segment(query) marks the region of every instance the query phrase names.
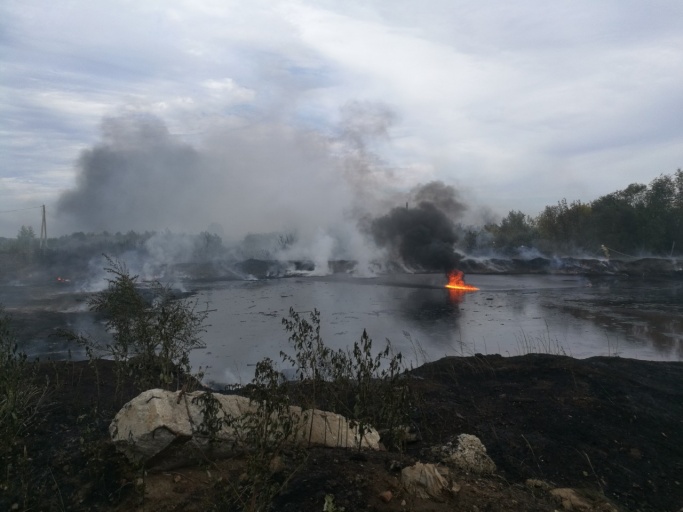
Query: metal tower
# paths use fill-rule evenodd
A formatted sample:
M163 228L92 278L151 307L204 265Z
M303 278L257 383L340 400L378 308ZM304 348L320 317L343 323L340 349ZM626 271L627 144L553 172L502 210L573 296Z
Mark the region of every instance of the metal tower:
M47 248L47 238L46 215L46 210L45 205L41 205L42 213L42 218L40 238L40 248L43 249Z

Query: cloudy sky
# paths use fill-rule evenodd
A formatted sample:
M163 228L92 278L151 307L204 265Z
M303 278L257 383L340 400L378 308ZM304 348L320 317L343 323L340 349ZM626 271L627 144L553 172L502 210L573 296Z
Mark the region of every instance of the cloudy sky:
M206 209L196 224L154 220L149 226L131 221L129 209L112 207L94 223L70 215L79 203L112 204L108 191L125 201L126 187L93 186L89 179L102 174L100 155L145 154L144 158L103 159L116 180L116 162L135 168L120 178L147 174L145 189L134 179L126 185L148 194L157 186L174 203L181 187L161 186L162 181L182 182L184 188L201 179L183 175L182 165L197 165L209 179L188 200L221 201L222 189L241 208L262 209L257 190L269 182L268 218L280 218L292 209L285 201L271 201L277 190L293 182L314 204L321 193L334 194L341 183L324 173L345 173L335 152L361 152L367 168L382 169L372 186L401 190L435 179L456 187L468 201L471 221L487 209L502 216L513 208L533 215L562 198L588 201L634 182L648 183L655 177L683 166L683 3L678 0L644 2L627 0L520 1L312 0L119 0L2 0L0 14L0 236L14 236L22 223L40 227L38 210L9 211L47 204L51 235L83 228L125 230L113 217L118 213L134 228L198 229L212 222L236 222L237 210ZM238 166L237 158L249 164L220 178L220 169ZM357 197L358 189L347 187L345 199ZM254 222L250 229L270 229L266 222ZM134 149L150 136L150 149ZM183 219L192 215L192 207L181 207ZM330 214L344 213L343 205L334 205ZM142 131L135 118L154 127ZM174 168L165 174L160 161ZM325 198L315 208L329 208Z

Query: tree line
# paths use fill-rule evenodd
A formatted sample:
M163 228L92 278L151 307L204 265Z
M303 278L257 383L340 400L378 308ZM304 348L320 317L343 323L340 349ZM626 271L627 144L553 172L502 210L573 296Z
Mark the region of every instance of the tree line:
M490 223L481 228L470 228L465 231L463 239L464 250L469 253L495 251L512 257L532 248L545 255L603 255L607 253L636 256L645 255L669 256L680 255L683 251L683 172L680 168L671 175L663 174L651 181L649 185L634 183L625 188L600 197L590 202L560 200L556 205L548 206L535 218L520 211L512 211L499 223Z
M505 256L519 256L530 251L549 256L558 255L603 256L608 251L613 255L633 255L680 256L683 252L683 169L671 174L662 174L647 185L635 183L590 202L560 200L556 205L548 206L535 218L517 210L510 211L500 222L478 227L462 228L458 249L468 254L497 254ZM287 248L296 240L293 234L246 235L239 251L229 250L218 235L206 231L196 235L179 235L168 232L87 233L79 232L47 240L47 249L38 251L38 241L32 226L21 226L16 238L0 238L0 263L7 268L34 262L52 263L67 255L85 260L106 253L116 257L129 251L145 252L152 238L160 245L184 246L183 256L185 260L202 261L228 257L272 257L274 250Z

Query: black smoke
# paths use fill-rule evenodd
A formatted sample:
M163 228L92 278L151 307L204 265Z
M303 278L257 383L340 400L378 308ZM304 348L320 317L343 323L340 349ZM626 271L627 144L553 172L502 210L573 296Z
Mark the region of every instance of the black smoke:
M386 215L372 221L371 230L374 240L378 246L389 249L391 255L411 267L424 270L436 270L448 272L454 269L458 262L458 257L453 248L457 238L452 221L431 202L422 202L416 208L406 207L395 208Z
M452 186L439 181L432 181L428 183L419 185L411 190L411 202L418 203L429 202L445 214L449 219L454 220L458 219L465 211L467 207L460 197L458 191Z
M378 246L387 250L389 258L396 262L418 270L450 272L457 267L459 256L453 248L458 239L454 222L468 209L455 188L440 181L433 181L415 187L408 193L406 206L394 208L386 215L376 218L369 223L369 231ZM410 207L410 202L416 203L418 207Z
M193 148L174 139L163 122L152 116L129 116L105 119L102 124L102 141L92 148L82 152L77 163L78 169L76 187L63 193L57 204L58 214L74 218L74 228L90 231L116 230L174 228L181 226L176 220L190 217L197 208L185 199L197 195L196 189L199 178L197 170L201 167L199 154Z

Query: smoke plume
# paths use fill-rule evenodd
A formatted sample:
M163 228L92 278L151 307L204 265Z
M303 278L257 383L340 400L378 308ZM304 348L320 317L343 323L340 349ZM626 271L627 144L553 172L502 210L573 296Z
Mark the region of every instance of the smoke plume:
M102 125L102 143L82 153L77 163L78 172L76 189L65 192L60 198L57 206L59 214L69 217L74 230L97 232L106 230L115 231L142 230L179 227L176 219L189 218L197 207L185 199L196 192L198 170L201 166L200 155L191 147L172 138L164 124L157 118L148 116L135 118L129 117L105 119Z
M454 245L457 240L453 224L446 214L430 202L422 202L415 208L395 208L386 215L374 220L371 225L372 234L378 246L387 248L391 257L396 261L401 261L411 267L426 270L439 270L447 272L455 268L458 262L458 257L454 250Z
M200 144L189 145L170 132L161 120L152 116L136 116L109 118L103 122L101 142L82 153L77 163L77 180L75 188L64 193L58 203L58 214L75 231L156 231L169 229L175 232L200 232L212 224L221 226L227 239L240 239L249 233L282 232L299 231L302 236L337 224L343 219L352 194L351 189L343 176L342 163L330 150L330 142L318 133L295 129L275 123L232 127L217 127L203 134Z
M388 131L395 117L388 108L354 102L343 109L336 137L275 122L264 122L211 128L191 145L169 131L163 120L149 115L126 115L103 120L100 141L79 156L76 187L63 193L58 203L58 213L73 231L95 232L166 231L195 233L220 231L222 240L233 246L263 233L271 247L262 251L269 257L284 259L306 259L315 262L317 272L325 272L329 259L357 260L367 267L380 255L379 246L394 262L425 269L451 269L457 261L453 248L456 237L452 223L466 209L454 188L437 181L403 192L397 190L392 168L373 151L376 145L389 140ZM164 237L164 254L186 254L168 246L173 238ZM419 205L415 208L395 208L407 201Z
M426 184L416 186L411 192L411 202L418 203L429 202L453 221L457 221L465 211L467 207L460 197L458 192L452 185L447 185L440 181L433 181Z

